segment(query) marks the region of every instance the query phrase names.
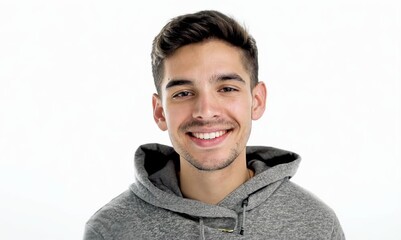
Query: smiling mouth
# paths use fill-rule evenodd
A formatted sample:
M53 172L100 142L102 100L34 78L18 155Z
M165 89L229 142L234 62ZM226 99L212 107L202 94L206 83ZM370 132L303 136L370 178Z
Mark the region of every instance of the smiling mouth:
M222 136L228 132L228 130L224 130L220 131L204 133L192 132L191 131L190 135L198 139L207 140L211 140L219 137Z

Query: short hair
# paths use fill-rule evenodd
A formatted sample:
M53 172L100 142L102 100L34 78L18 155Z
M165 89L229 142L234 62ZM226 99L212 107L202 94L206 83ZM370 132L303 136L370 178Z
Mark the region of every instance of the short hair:
M160 32L153 41L151 57L152 61L152 69L155 86L158 93L161 94L161 84L164 74L164 60L173 54L179 48L189 44L201 42L210 39L219 39L241 49L243 54L243 63L250 76L251 82L251 90L258 82L258 56L256 42L252 36L247 32L245 28L232 18L220 12L209 10L179 16L174 18L162 28Z

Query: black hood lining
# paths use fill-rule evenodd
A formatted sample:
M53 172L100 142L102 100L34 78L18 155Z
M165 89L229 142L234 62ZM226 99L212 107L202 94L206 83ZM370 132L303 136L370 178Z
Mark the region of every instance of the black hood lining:
M178 153L175 152L173 148L165 145L147 144L141 146L141 149L144 153L144 166L149 176L153 174L161 169L166 165L168 161L173 160L176 168L176 172L180 171L179 166L180 166L179 161L179 157Z

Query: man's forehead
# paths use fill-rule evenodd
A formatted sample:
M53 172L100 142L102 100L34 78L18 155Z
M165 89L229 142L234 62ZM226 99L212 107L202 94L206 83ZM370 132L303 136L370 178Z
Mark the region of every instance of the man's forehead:
M221 40L212 39L196 43L192 43L181 47L178 49L164 60L163 71L162 89L168 88L172 86L193 84L197 84L203 82L215 83L227 80L235 80L250 84L250 75L245 63L243 53L241 49Z

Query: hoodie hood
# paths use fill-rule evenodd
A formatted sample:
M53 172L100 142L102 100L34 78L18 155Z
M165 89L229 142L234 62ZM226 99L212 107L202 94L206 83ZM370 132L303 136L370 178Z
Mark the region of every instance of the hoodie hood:
M245 212L257 207L263 202L286 180L292 177L295 173L298 167L301 158L296 154L291 152L270 147L252 146L247 147L246 156L248 168L254 169L255 176L243 184L227 196L221 202L216 205L207 204L191 199L183 198L177 177L177 172L179 169L179 156L172 147L158 144L147 144L139 147L135 154L135 161L134 159L136 181L129 187L134 194L146 202L157 207L162 208L181 214L187 215L199 220L200 224L213 227L215 225L220 228L229 229L236 229L238 225L238 215L245 217Z

